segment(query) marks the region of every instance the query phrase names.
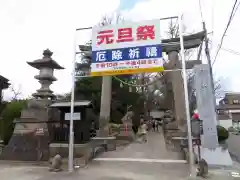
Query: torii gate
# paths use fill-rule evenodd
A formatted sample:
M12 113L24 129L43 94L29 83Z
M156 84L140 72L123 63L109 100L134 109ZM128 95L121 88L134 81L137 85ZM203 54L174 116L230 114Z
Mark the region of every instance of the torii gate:
M169 62L164 65L165 70L176 70L176 71L164 72L164 76L162 80L160 80L166 84L166 96L165 101L161 104L167 109L171 109L174 113L178 127L181 130L185 131L186 114L185 109L184 93L183 81L181 71L177 71L182 68L180 60L179 59L178 52L180 49L180 38L173 38L169 39L162 39L163 47L163 52L166 52L168 55ZM190 49L199 47L202 43L205 35L205 30L197 33L186 36L183 37L184 41L184 49ZM79 45L80 51L91 58L91 47L86 45ZM187 60L186 63L186 69L192 69L195 64L201 64L201 60ZM102 98L111 101L111 97L111 93L104 93ZM86 69L90 69L90 64L82 64L82 68ZM110 108L110 103L105 100L104 108Z

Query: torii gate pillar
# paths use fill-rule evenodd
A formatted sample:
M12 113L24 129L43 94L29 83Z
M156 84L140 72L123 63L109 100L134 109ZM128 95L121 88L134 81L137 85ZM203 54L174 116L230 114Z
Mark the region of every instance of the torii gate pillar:
M173 104L174 108L173 109L177 124L179 129L185 132L187 130L186 127L186 116L185 105L184 88L182 75L181 71L171 71L173 72L168 72L169 76L168 77L171 82L173 95ZM178 52L176 51L172 51L168 53L168 57L169 61L168 65L172 70L177 69L181 69L181 64L179 60Z

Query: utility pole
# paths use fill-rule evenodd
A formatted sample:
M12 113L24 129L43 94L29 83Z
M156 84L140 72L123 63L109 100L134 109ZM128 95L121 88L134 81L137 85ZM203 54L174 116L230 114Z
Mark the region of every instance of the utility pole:
M209 65L210 78L211 78L210 80L212 88L213 97L214 105L214 109L216 109L216 100L214 88L214 81L212 69L211 59L208 45L209 44L209 40L207 36L207 31L205 22L203 22L203 26L205 43L205 52L207 59L207 61Z
M178 18L179 29L180 43L180 52L182 59L182 73L184 89L185 104L185 108L187 121L187 127L188 141L189 159L190 170L190 174L193 178L196 177L196 172L194 160L193 144L192 137L191 122L189 104L188 89L187 85L187 81L186 64L184 50L184 45L183 32L182 25L183 27L182 20L182 16L181 14Z

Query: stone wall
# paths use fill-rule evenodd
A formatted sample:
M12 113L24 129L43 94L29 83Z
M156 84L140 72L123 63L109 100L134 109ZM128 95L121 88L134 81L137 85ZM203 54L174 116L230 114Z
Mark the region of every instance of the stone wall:
M31 134L14 134L9 143L4 149L0 157L0 159L5 160L10 160L29 161L45 161L49 159L49 149L48 145L49 143L47 140L50 138L43 136L35 136Z
M0 156L2 154L4 146L3 141L0 140Z

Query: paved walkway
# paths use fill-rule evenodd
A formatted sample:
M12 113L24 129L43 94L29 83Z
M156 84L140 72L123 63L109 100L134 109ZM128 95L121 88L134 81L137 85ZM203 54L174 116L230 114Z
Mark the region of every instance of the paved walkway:
M147 143L133 143L128 146L124 147L120 147L115 151L107 152L103 154L98 158L95 160L104 159L111 159L115 160L119 159L123 159L123 161L134 161L134 160L139 161L144 161L165 162L179 162L184 163L183 156L178 152L172 152L166 149L165 144L164 138L162 134L157 132L150 132L147 139L148 139Z
M52 173L54 172L49 172L47 167L34 166L24 165L19 166L17 165L0 165L0 174L1 180L147 180L177 180L186 180L190 179L186 173L187 169L186 166L179 166L175 164L171 164L171 166L164 166L167 164L154 163L150 164L142 163L133 163L135 164L119 162L121 163L97 162L95 161L90 165L86 168L80 169L72 173L64 172ZM220 169L221 170L211 171L209 177L206 179L213 180L240 180L239 176L235 178L231 177L232 170L228 170ZM197 180L202 178L193 178ZM240 168L238 164L237 170Z
M49 172L48 167L44 167L27 165L13 165L0 164L0 179L3 180L69 180L147 180L185 180L189 179L188 172L188 164L176 161L182 159L176 153L166 151L162 135L158 134L150 133L148 143L144 144L132 144L124 148L118 148L116 152L107 152L98 158L111 159L112 161L97 159L91 163L85 168L81 168L73 173L69 173L65 171L57 173ZM210 180L218 180L222 179L226 180L230 180L229 173L223 175L223 170L220 170L217 176L211 176ZM122 159L121 161L117 161L117 159ZM168 160L175 160L173 161L166 161Z

